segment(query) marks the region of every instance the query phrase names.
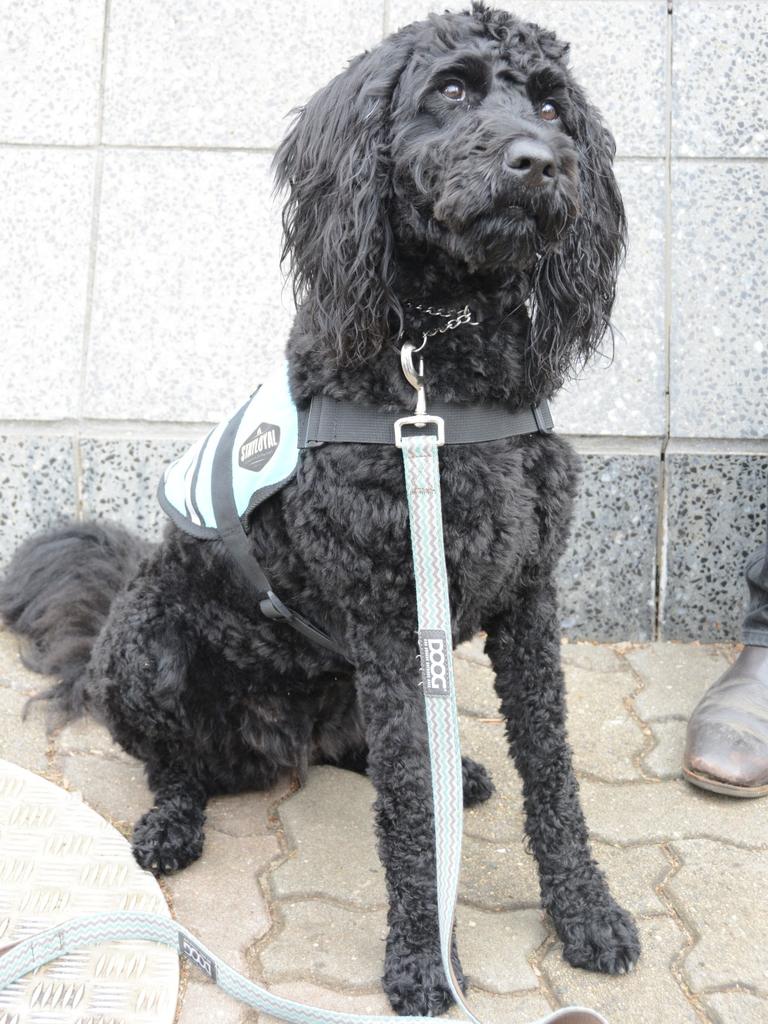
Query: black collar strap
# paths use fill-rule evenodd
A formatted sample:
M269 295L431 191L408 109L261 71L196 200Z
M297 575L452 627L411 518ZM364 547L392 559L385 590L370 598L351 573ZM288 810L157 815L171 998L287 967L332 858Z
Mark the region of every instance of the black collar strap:
M370 406L348 401L339 401L321 394L312 398L309 409L299 413L299 448L306 448L328 443L350 442L354 443L395 444L394 422L400 417L410 415L412 410L387 411L377 406ZM537 432L548 433L553 430L553 422L547 401L542 401L539 405L510 410L501 405L466 406L434 401L429 401L429 414L443 418L445 425L445 444L450 445L489 441Z

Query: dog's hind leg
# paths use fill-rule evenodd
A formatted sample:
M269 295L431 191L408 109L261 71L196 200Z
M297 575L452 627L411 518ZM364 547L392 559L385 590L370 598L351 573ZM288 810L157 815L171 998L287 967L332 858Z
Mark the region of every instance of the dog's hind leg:
M160 769L149 767L148 780L155 793L155 805L137 821L133 834L133 854L140 866L158 875L167 874L185 867L200 856L203 850L205 814L207 795L202 785L183 769L165 767Z
M548 577L519 594L519 603L487 625L489 637L486 647L496 673L496 686L505 718L510 750L522 778L526 817L526 831L539 868L542 903L550 914L564 946L564 956L572 965L612 973L622 973L634 966L640 951L637 929L630 915L616 904L592 855L565 729L564 679L560 665L560 642L554 583Z

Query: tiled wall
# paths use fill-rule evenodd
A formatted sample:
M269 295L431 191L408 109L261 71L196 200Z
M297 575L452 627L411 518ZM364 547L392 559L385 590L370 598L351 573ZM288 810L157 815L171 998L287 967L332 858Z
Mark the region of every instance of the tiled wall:
M270 196L269 160L286 124L284 115L381 34L427 13L426 0L295 0L289 5L245 0L5 0L0 18L0 561L34 527L71 514L113 515L151 535L160 527L153 489L161 466L249 389L284 342L291 304L278 269L279 213ZM754 0L521 0L510 9L554 28L572 42L573 66L616 133L620 177L630 217L631 247L616 309L616 352L566 389L556 404L556 421L586 456L577 527L562 566L563 626L571 635L598 638L729 638L737 635L744 602L741 564L765 534L768 434L766 308L768 304L768 4Z

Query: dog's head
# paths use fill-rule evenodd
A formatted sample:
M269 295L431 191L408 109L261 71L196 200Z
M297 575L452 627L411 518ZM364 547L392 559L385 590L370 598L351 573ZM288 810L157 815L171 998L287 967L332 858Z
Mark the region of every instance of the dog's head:
M566 63L567 47L547 31L476 3L470 12L442 15L408 26L358 58L303 108L276 156L277 184L289 190L284 215L285 245L298 297L308 300L314 331L334 344L341 358L366 358L395 336L403 322L402 294L418 300L418 268L435 261L455 283L469 277L486 282L522 281L529 291L532 316L529 355L555 381L592 352L607 329L624 242L624 211L611 166L615 150L613 139L571 75Z

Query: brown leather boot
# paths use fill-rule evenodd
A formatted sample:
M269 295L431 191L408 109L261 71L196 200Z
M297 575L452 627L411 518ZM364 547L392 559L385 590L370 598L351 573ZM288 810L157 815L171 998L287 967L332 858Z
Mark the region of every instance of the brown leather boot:
M714 682L696 707L689 720L683 767L684 776L694 785L718 793L741 797L758 797L768 795L768 647L745 646L733 666Z

